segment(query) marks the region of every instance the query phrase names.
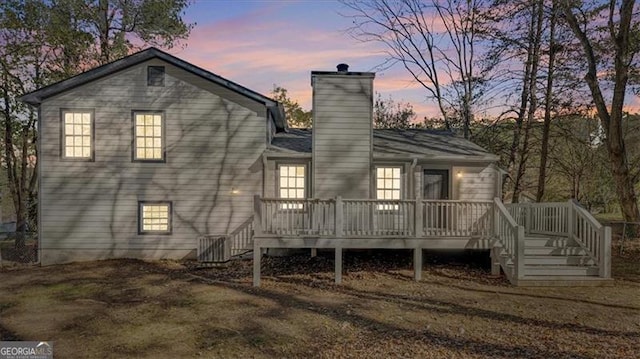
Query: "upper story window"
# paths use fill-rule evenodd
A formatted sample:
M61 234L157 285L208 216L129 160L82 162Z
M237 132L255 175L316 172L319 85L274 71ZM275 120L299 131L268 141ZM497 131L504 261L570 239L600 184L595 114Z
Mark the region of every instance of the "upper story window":
M306 198L306 166L297 164L293 165L285 164L278 166L279 186L278 190L280 198L293 199L302 199ZM283 209L303 209L303 203L292 203L290 204L283 204Z
M172 202L139 202L139 234L170 234L172 229L171 226Z
M93 158L93 111L79 110L62 110L62 144L61 153L63 158L71 159L90 160Z
M164 127L164 115L160 112L134 112L134 128L133 161L164 161Z
M161 87L165 85L165 66L147 66L147 86L159 86Z
M376 199L381 200L401 200L401 167L376 167ZM398 204L379 204L377 209L382 210L398 209Z

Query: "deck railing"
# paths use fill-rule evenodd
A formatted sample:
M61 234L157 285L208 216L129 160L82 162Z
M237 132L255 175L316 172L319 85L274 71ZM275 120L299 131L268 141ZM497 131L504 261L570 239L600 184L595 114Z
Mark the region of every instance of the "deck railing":
M518 224L524 226L526 233L555 235L568 233L568 205L564 202L558 203L520 203L506 204L505 206Z
M491 221L493 201L450 201L422 200L422 216L423 232L425 236L455 236L459 237L470 236L480 236L487 237L493 234Z
M495 198L494 203L494 230L497 238L502 244L504 250L514 266L513 276L519 279L524 276L524 270L525 228L515 220L499 198Z
M572 200L567 203L569 218L568 223L569 233L569 238L577 242L590 253L593 258L595 258L599 266L599 276L605 278L611 278L611 227L603 226L584 208L576 200Z
M518 224L524 226L526 234L539 234L565 236L572 240L589 252L599 266L600 277L610 278L610 269L611 227L603 226L584 208L575 199L567 202L555 203L518 203L505 205L512 216Z
M314 199L274 199L262 198L256 205L258 210L254 216L260 221L260 228L262 233L280 236L298 236L302 235L313 236L326 236L335 234L335 200L331 199L326 200Z
M459 237L482 236L486 238L492 236L492 201L455 201L409 200L360 200L336 198L327 200L313 199L280 199L255 197L255 222L260 224L260 236L284 236L369 237L413 237L417 238L432 237Z

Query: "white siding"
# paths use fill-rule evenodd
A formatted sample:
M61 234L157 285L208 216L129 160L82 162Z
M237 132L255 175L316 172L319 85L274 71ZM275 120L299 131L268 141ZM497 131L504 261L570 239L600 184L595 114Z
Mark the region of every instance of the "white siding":
M261 155L265 148L267 132L264 106L241 95L158 60L152 60L69 91L44 101L41 108L41 223L43 263L120 256L142 256L146 258L175 257L192 254L197 245L197 236L204 234L223 234L231 232L252 215L252 195L262 193L262 168ZM95 162L69 162L60 159L60 108L86 108L95 110ZM132 162L132 110L164 111L166 163ZM138 201L173 201L173 233L169 235L138 235ZM166 66L165 87L147 87L146 76L148 64ZM232 188L240 192L232 195Z
M369 74L360 75L356 74L313 74L312 78L313 84L313 176L312 181L314 198L331 198L339 195L348 198L370 198L370 181L372 141L372 97L373 75Z

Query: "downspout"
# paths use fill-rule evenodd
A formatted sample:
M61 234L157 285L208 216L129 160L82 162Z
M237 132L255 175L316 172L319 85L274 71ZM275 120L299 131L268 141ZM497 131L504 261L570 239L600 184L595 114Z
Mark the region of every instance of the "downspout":
M38 263L41 267L42 263L42 193L43 195L42 186L42 163L43 153L42 149L40 145L42 142L42 107L41 103L38 107L38 116L37 131L38 131L36 147L37 149L36 153L38 181L37 188L38 193L37 198L37 241L38 249L37 253L38 257Z
M262 172L262 193L261 195L263 199L266 195L266 188L267 172L268 168L267 167L267 157L265 153L263 153L262 156L263 171Z

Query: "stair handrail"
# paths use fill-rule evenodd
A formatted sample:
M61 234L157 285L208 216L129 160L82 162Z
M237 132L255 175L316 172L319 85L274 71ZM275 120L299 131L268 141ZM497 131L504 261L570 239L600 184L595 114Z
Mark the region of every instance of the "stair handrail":
M496 197L494 200L494 228L495 236L502 245L506 253L513 263L514 269L513 276L518 279L522 279L525 275L524 270L525 228L517 223L506 208L500 199Z
M569 200L569 221L568 230L569 238L575 241L581 246L586 249L589 253L596 261L599 267L599 276L603 278L611 278L611 227L602 225L594 216L575 199Z
M244 254L251 251L253 247L254 227L254 216L250 216L247 220L240 225L232 232L226 236L226 241L230 248L229 249L231 256L235 256Z

